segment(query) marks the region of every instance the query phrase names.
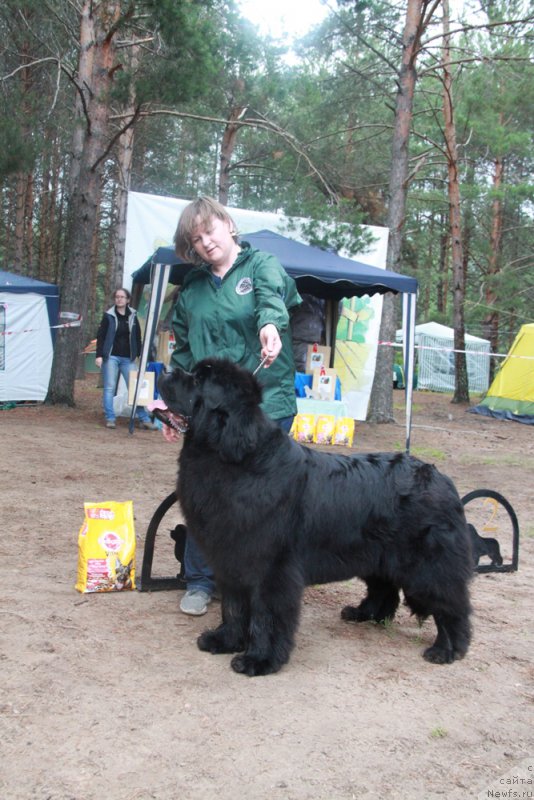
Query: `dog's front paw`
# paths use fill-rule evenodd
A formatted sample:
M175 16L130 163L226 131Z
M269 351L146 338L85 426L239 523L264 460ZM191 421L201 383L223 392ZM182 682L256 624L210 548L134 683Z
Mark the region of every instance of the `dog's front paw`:
M238 652L243 649L243 643L238 641L231 637L224 631L219 628L214 630L207 630L200 635L197 640L197 645L200 650L208 652L212 654L221 654Z
M434 645L425 650L422 657L429 662L435 664L451 664L455 659L455 652L450 648L445 648Z
M359 622L369 621L374 618L368 613L361 609L361 606L356 607L348 605L342 609L341 614L341 618L346 621Z
M238 673L245 674L251 677L256 676L271 674L279 671L281 664L276 664L268 659L260 659L245 653L236 656L232 659L231 664L232 669Z

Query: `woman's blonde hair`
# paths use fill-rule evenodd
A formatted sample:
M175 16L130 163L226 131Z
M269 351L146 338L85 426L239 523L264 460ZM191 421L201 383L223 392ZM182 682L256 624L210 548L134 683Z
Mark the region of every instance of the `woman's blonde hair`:
M174 237L175 251L178 256L187 262L198 265L203 262L194 249L192 241L193 233L198 226L207 226L214 217L229 224L231 234L237 240L237 229L236 224L223 205L213 198L206 196L201 196L187 205L182 212L179 219Z

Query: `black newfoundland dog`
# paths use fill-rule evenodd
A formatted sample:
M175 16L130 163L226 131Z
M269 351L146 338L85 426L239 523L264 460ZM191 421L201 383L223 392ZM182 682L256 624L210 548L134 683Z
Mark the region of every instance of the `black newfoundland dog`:
M470 607L468 584L473 572L473 559L463 506L452 482L432 466L404 453L341 455L315 451L291 440L260 410L261 388L253 375L226 360L205 359L190 373L178 369L160 378L159 391L169 410L168 420L185 435L179 459L178 496L189 532L196 538L214 572L222 597L222 624L198 637L198 648L213 653L236 653L231 662L234 671L252 676L275 673L289 660L299 619L304 586L360 577L367 585L367 595L357 607L345 606L340 615L347 621L385 621L394 617L402 590L406 604L420 620L433 615L438 637L423 655L431 663L446 664L464 656L470 643Z

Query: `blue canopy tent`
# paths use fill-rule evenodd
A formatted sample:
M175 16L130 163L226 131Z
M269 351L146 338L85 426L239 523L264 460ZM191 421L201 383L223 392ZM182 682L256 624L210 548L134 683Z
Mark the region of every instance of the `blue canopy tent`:
M406 379L406 449L409 453L410 440L412 391L414 360L414 335L416 304L417 282L414 278L378 268L302 243L268 230L262 230L257 232L243 235L242 239L254 247L275 255L288 273L295 279L299 291L325 299L327 312L326 325L326 343L331 346L333 359L338 318L337 306L341 299L357 296L391 293L403 294L403 329L404 367ZM132 276L133 286L151 283L151 288L139 374L139 379L143 378L149 351L155 335L159 316L168 282L179 286L187 273L193 266L180 260L172 247L160 247ZM129 426L132 432L137 399L137 387Z
M59 310L59 288L55 285L28 277L0 270L0 402L40 402L45 399L48 389L52 364L54 343Z

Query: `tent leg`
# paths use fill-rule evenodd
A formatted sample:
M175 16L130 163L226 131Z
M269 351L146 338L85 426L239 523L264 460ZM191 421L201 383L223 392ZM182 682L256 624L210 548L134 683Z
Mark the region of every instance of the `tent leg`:
M405 383L406 428L406 453L410 453L413 390L415 345L416 294L403 294L403 352Z

